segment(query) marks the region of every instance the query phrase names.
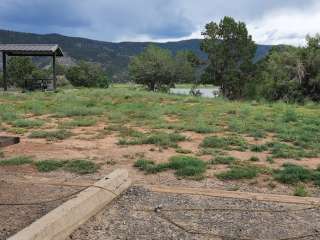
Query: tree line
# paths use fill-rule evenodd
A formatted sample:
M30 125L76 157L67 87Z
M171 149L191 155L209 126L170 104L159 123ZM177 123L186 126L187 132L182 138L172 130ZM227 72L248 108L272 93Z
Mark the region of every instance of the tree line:
M288 102L303 102L307 100L320 101L320 34L306 37L307 46L297 47L282 45L273 47L267 56L256 63L254 59L257 47L244 22L238 22L230 17L224 17L219 23L211 22L206 25L202 33L203 39L200 47L203 52L207 54L207 60L201 60L193 51L179 51L175 54L167 50L151 44L140 54L131 59L128 69L130 80L138 84L143 84L149 91L165 91L179 83L210 84L220 87L221 94L228 99L251 99L282 100ZM110 87L110 78L100 64L80 61L76 66L67 67L57 64L58 84L63 85L69 83L77 87ZM50 67L46 69L37 67L29 57L10 57L8 63L9 84L18 87L24 87L25 79L43 79L50 78L52 71Z
M141 54L133 58L129 66L129 75L132 81L144 85L150 90L154 91L163 90L182 82L211 84L219 87L223 96L230 99L254 99L281 100L289 102L302 102L306 100L320 101L320 35L306 37L307 44L305 47L279 46L274 47L265 58L258 62L254 61L257 46L248 31L245 23L236 21L230 17L225 17L219 23L211 22L207 24L202 34L204 38L200 47L208 56L208 60L204 64L191 52L178 52L175 57L167 50L151 45ZM198 68L204 69L199 77L196 73Z
M62 86L70 84L76 87L94 87L105 88L109 87L110 83L110 79L105 71L100 64L83 61L81 61L74 66L66 67L57 63L56 68L56 73L58 76L57 82L58 86ZM31 57L10 57L8 61L7 69L8 79L8 85L20 88L25 88L25 82L31 80L52 79L52 67L42 68L39 67L33 62ZM2 84L2 75L0 81L0 87Z

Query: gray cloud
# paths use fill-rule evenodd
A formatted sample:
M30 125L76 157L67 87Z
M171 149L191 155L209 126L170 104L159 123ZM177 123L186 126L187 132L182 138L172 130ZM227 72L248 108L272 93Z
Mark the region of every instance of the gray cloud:
M293 17L299 17L299 21L304 25L302 14L316 14L316 0L199 0L103 0L2 0L0 4L0 27L13 30L43 33L49 33L56 32L68 35L74 35L108 41L153 40L185 38L192 36L198 36L205 23L218 20L227 15L246 22L256 38L262 43L275 42L282 39L286 41L292 37L297 41L302 34L294 30L286 31L282 37L281 32L286 26L277 26L277 24L287 24L282 19L288 17L286 11L294 13ZM269 18L277 18L278 22L273 21ZM308 28L312 34L315 29ZM270 28L270 24L276 25Z

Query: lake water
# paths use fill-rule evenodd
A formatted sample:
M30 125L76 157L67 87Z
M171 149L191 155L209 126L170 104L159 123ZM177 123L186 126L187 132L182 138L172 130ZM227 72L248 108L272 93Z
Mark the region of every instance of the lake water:
M200 88L195 90L198 91L201 93L201 97L214 98L218 96L219 94L219 88ZM191 89L179 88L171 88L170 91L171 94L184 95L191 95L190 92Z

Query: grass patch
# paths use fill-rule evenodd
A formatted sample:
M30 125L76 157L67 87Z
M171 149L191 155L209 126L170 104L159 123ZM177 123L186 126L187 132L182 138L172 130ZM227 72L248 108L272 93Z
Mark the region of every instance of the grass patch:
M17 120L16 120L12 122L12 126L19 128L32 128L41 127L44 123L44 121L38 120L19 119Z
M187 149L177 148L176 151L177 153L182 154L191 154L192 152L192 151Z
M195 157L185 156L173 156L175 157L171 157L168 163L156 164L152 161L143 159L137 160L134 165L136 167L143 171L144 171L149 174L151 173L155 173L171 169L175 170L175 174L180 177L189 177L195 179L199 179L203 178L203 174L205 173L207 166L205 162Z
M97 120L96 119L88 118L78 118L80 119L75 119L71 121L65 122L64 121L61 125L62 128L68 128L83 127L87 127L94 126L97 122Z
M296 111L292 108L288 108L284 111L283 116L283 121L288 123L289 122L296 122L298 119L298 115Z
M229 180L248 179L252 179L258 176L259 172L260 174L262 170L258 167L253 165L240 165L234 164L236 165L232 165L230 169L228 171L220 173L216 175L218 179L223 180Z
M237 160L237 159L231 156L217 156L215 159L210 161L210 164L216 165L221 164L226 165L230 165L236 162Z
M51 160L45 160L41 161L35 162L35 166L36 166L39 172L48 172L55 171L63 167L67 162L68 161Z
M206 137L203 141L201 145L202 147L207 148L224 148L228 146L224 138L222 138L215 136L209 136L211 137Z
M312 171L301 166L296 165L292 164L283 164L283 169L277 170L275 170L274 175L275 180L276 180L282 183L289 184L296 184L300 182L307 182L313 179L313 175Z
M58 117L64 117L83 116L95 116L100 115L103 113L103 109L98 107L91 107L83 106L71 105L65 104L67 105L63 105L58 108L57 108L55 116Z
M54 131L35 131L30 133L29 138L41 138L49 140L47 141L63 140L68 138L72 136L72 133L68 131L64 130L58 130Z
M227 150L235 149L244 151L243 150L247 149L247 142L242 137L233 135L231 136L222 137L214 136L206 137L203 141L201 145L201 147L206 148L221 148Z
M271 142L273 143L269 143L268 145L274 158L280 158L291 159L289 158L300 160L298 159L304 158L317 157L318 155L316 152L312 151L305 150L304 148L290 145L284 143L276 142Z
M94 163L86 160L71 160L73 161L69 161L64 165L64 169L70 172L80 174L89 174L94 173L98 170L99 166Z
M155 167L155 163L153 161L142 159L137 160L134 164L134 167L138 168L140 170L145 171L149 173L149 171L148 170Z
M171 169L175 169L176 170L176 174L177 176L188 177L201 177L206 170L206 163L198 158L186 156L175 156L171 158L170 157L169 165Z
M275 163L274 159L272 157L268 156L266 160L268 162L271 164Z
M177 143L188 139L184 136L176 133L163 133L157 132L155 133L151 133L150 135L146 134L128 140L126 139L121 139L119 142L120 145L139 145L150 144L165 147L171 147L176 148L178 147Z
M0 166L15 166L27 164L31 164L33 162L32 158L24 156L17 156L19 157L15 157L8 159L0 160Z
M303 184L298 184L295 188L294 192L294 196L305 197L309 196L308 195L308 192L306 188Z
M263 152L268 150L268 147L265 145L252 145L250 148L251 151L254 152Z

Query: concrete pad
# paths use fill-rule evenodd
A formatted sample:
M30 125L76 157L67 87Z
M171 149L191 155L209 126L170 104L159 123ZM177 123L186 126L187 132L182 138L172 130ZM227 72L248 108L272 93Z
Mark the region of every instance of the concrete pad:
M65 239L75 230L89 219L100 211L109 203L117 197L131 185L131 181L128 175L128 170L120 169L114 171L106 177L87 189L78 194L76 197L68 201L49 213L15 235L9 238L9 240L61 240Z

